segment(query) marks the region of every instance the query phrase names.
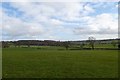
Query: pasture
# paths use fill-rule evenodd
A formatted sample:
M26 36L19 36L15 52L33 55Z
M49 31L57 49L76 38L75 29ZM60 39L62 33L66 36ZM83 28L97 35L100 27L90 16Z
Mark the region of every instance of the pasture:
M48 47L44 47L38 48L34 47L30 48L19 48L12 47L8 48L3 48L2 51L3 51L2 53L3 65L2 63L3 69L3 78L114 78L118 77L118 50L66 50L62 48Z

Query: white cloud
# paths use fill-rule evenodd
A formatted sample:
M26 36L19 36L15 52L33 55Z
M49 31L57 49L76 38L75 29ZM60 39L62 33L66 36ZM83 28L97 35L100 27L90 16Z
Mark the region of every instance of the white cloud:
M87 14L95 12L94 11L94 9L88 4L84 6L84 10L85 9Z
M4 14L3 17L3 22L2 26L3 30L2 28L3 32L2 33L3 37L4 40L4 37L8 36L9 39L13 39L18 38L24 36L30 35L31 37L34 36L38 36L42 34L43 34L44 30L42 25L37 23L33 23L25 22L21 20L18 18L8 16Z
M118 9L118 4L114 7L117 7Z
M11 3L12 6L16 8L20 11L24 12L25 14L25 16L30 16L36 18L37 16L41 16L49 18L49 17L54 16L58 17L63 20L68 20L72 21L77 19L81 16L86 15L90 13L93 13L94 12L94 8L93 10L92 6L88 5L89 4L85 5L86 3L70 2L65 2L67 3L63 2L59 3L55 2L47 3L38 3L24 2L20 3L16 2L17 3L13 2L15 3Z
M53 19L50 20L51 25L55 26L59 26L63 24L63 22L59 20Z
M0 2L118 2L120 0L3 0Z
M3 13L3 37L7 37L7 39L10 39L31 38L35 39L33 38L39 39L43 38L50 39L61 39L55 36L58 34L58 36L61 35L60 33L67 35L72 35L73 28L70 27L81 26L75 29L74 28L74 33L77 34L83 34L90 35L94 34L99 35L101 34L112 35L116 34L116 31L118 27L117 23L117 17L116 15L105 13L107 14L101 14L94 17L89 16L89 14L94 14L95 12L95 7L100 7L96 5L94 6L93 6L88 3L66 2L68 3L61 2L61 3L52 2L50 3L40 3L22 2L13 2L15 3L10 3L10 6L14 7L14 8L23 13L23 15L19 14L20 17L10 16L6 15L10 13ZM82 23L77 23L77 22L81 22ZM103 5L102 3L101 5ZM17 11L16 12L17 14ZM71 26L72 25L74 26ZM86 27L83 27L84 26Z
M73 30L75 34L80 35L98 35L96 36L100 35L98 36L102 35L111 36L117 37L118 31L118 21L115 16L117 16L117 14L115 15L104 13L99 15L98 15L95 17L83 17L83 19L86 23L87 24L83 26L85 27L81 26L83 27L78 27Z
M64 9L62 9L59 13L62 19L68 21L72 21L79 20L81 16L85 16L89 14L89 13L93 13L94 11L94 10L90 5L86 5L86 3L75 3L77 2L72 3L68 2L70 3L65 3L64 5ZM59 16L59 15L58 14L58 16Z

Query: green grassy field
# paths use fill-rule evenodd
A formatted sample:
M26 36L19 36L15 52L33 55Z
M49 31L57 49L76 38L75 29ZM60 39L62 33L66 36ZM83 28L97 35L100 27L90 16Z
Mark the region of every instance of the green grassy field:
M3 61L3 78L114 78L118 77L118 51L116 50L59 50L53 48L53 50L46 49L28 48L4 48L3 51L2 55Z

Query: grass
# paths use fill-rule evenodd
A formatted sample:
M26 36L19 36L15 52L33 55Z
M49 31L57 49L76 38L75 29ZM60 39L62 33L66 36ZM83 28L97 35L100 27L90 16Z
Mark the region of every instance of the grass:
M4 49L3 50L3 78L114 78L118 77L118 51L116 50L49 50L33 48L6 48Z
M111 49L109 48L114 49L118 49L118 45L113 46L113 44L94 44L94 48L107 48ZM73 48L77 48L80 49L80 45L73 45L71 46L72 50ZM82 47L84 48L90 48L92 47L88 44L87 44Z
M118 48L117 44L116 46L113 46L113 44L95 44L95 47L98 48Z
M117 44L116 46L113 46L113 44L95 44L94 47L97 48L118 48ZM85 45L84 47L89 48L89 45Z

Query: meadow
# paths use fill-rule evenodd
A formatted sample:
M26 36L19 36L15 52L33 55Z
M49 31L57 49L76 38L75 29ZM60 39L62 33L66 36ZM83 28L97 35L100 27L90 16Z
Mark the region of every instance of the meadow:
M13 47L9 48L3 48L2 51L3 51L2 53L3 65L2 63L3 69L3 78L114 78L118 77L118 50L66 50L62 48L48 47L44 47L38 48L34 47L30 48L18 48Z

